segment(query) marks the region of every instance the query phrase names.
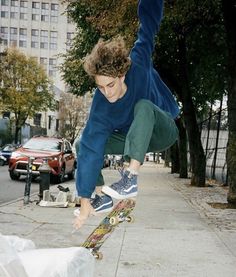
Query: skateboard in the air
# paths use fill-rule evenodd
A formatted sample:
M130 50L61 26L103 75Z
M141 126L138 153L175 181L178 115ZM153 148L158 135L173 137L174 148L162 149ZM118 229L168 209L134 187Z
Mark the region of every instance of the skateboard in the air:
M125 221L129 222L133 222L134 219L130 214L134 208L136 203L135 199L131 198L127 198L129 199L125 199L118 202L113 209L101 222L93 231L81 246L86 248L89 249L96 259L102 259L103 257L102 253L100 252L99 251L100 247L102 246L104 242L110 235L114 230L116 226Z

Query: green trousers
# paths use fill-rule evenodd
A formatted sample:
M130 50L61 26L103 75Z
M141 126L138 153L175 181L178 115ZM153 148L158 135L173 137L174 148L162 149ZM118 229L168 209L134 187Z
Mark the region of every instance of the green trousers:
M105 150L104 154L124 155L125 160L128 161L131 159L137 160L141 163L143 163L145 156L146 152L159 152L164 150L168 148L175 143L178 138L178 130L176 126L175 122L169 114L163 111L158 107L148 100L142 99L135 105L134 112L134 119L127 134L114 133L109 137L105 146ZM97 181L96 186L100 186L104 185L104 180L101 172ZM77 142L75 146L76 147L77 157L79 150L79 142Z

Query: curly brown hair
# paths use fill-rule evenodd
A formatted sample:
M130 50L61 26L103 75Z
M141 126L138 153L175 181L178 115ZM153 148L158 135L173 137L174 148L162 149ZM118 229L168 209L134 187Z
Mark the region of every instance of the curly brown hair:
M93 77L96 75L100 75L112 77L119 77L124 76L130 67L131 61L128 55L128 51L125 45L124 39L121 36L105 41L101 39L98 42L94 47L89 55L84 58L84 69L89 76Z

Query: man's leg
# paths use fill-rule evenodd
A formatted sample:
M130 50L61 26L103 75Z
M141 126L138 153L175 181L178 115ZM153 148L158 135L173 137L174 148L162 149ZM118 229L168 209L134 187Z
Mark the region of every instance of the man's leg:
M151 151L161 151L170 147L178 139L178 130L173 119L165 112L159 108L150 101L142 99L136 105L134 111L134 119L131 125L125 141L124 155L125 159L130 161L129 167L127 171L124 175L124 178L118 182L111 185L111 187L103 186L103 192L115 198L121 199L136 196L137 194L137 177L139 169L144 160L146 152Z
M175 143L178 138L178 130L176 126L175 121L171 118L169 114L163 111L151 102L152 101L145 100L140 100L135 107L134 115L134 119L132 124L127 135L126 140L124 152L124 157L127 159L134 159L138 161L142 164L144 160L145 154L152 151L162 151L168 148Z
M105 151L104 154L107 155L123 155L124 151L125 142L126 136L122 134L118 133L113 133L108 140L105 147ZM101 193L102 186L105 184L103 176L101 171L100 173L96 183L96 193Z

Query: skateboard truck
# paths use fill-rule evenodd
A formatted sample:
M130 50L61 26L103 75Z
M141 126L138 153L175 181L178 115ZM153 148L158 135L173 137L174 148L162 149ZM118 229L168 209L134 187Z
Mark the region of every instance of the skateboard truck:
M122 217L122 215L117 215L119 216L112 216L109 221L112 226L114 226L120 223L125 221L131 223L135 222L134 221L134 217L129 215L130 216Z

